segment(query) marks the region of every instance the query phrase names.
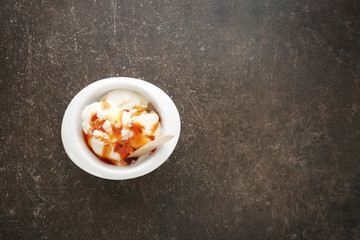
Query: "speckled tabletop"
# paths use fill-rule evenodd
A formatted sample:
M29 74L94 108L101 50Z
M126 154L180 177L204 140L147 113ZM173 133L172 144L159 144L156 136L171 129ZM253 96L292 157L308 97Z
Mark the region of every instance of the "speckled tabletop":
M360 239L360 3L352 0L304 1L283 0L127 1L10 1L1 1L0 18L1 163L0 168L0 239ZM171 157L159 168L146 176L126 181L113 181L96 178L78 168L65 153L60 133L63 114L71 99L83 88L94 81L113 76L125 76L143 79L158 86L171 96L181 114L182 128L180 140Z

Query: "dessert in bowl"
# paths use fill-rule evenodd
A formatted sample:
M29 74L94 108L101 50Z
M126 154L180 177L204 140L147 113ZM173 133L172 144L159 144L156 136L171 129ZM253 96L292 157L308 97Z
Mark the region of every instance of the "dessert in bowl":
M95 102L85 107L82 113L82 124L84 140L90 149L101 161L108 164L120 166L128 166L141 159L132 157L136 150L142 148L155 140L158 140L161 135L161 126L159 116L146 98L139 94L131 90L125 89L119 89L110 92L101 98L99 102ZM146 156L142 156L143 161Z
M117 77L100 80L89 85L79 92L70 103L64 115L61 132L63 144L67 154L74 163L85 171L95 176L107 179L122 180L142 176L154 170L167 160L175 148L180 135L180 118L177 108L169 96L159 88L154 85L142 80L123 77ZM163 135L173 135L173 138L156 149L150 154L141 160L127 158L135 151L150 142Z

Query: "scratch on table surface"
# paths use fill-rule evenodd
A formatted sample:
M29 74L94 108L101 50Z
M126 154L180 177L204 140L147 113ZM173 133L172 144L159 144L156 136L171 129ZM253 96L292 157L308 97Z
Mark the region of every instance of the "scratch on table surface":
M337 61L337 63L341 63L342 61L338 56L334 54L334 52L330 49L332 48L327 47L327 48L325 47L323 41L320 41L318 37L314 31L314 30L311 29L306 27L301 27L305 30L311 33L313 37L319 45L322 50L327 53Z
M312 29L305 27L301 27L304 29L312 33L313 36L320 45L321 43L314 31Z
M105 55L108 60L109 58L103 45L104 44L100 44L101 47L104 53L104 55Z
M28 46L28 51L29 55L28 55L26 68L27 70L27 77L30 81L31 80L32 74L32 65L33 55L32 42L33 38L30 31L29 30L28 26L26 26L28 38L29 39Z
M126 17L124 17L124 19L132 22L144 25L151 27L156 27L155 25L147 23L144 21L142 21L142 22L134 18Z
M293 66L295 70L297 65L297 60L298 56L296 55L298 55L298 51L296 47L295 49L295 53L294 62L294 66Z
M278 45L276 45L275 50L275 52L273 58L272 70L274 71L276 63L278 51Z
M127 55L127 45L126 36L124 24L122 24L123 35L124 43L125 54Z
M207 218L205 217L202 218L203 222L202 220L204 226L206 230L206 234L207 232L208 238L206 239L212 239L211 235L209 231L210 227L209 223L207 222Z
M77 79L76 79L72 77L70 77L71 82L72 82L76 85L78 89L81 89L81 87L78 82Z
M209 130L208 124L206 123L203 117L199 112L197 109L198 108L194 105L193 101L190 101L190 102L192 106L199 118L202 122L204 127L208 130Z
M319 220L319 216L322 215L321 212L321 207L318 211L315 222L314 223L312 228L312 232L316 231L318 222Z
M162 24L165 25L165 21L163 20L159 14L151 5L150 3L149 5L150 7L153 11Z
M350 32L353 32L360 35L360 31L357 30L357 28L352 26L352 22L350 21L346 21L342 23Z
M116 0L112 0L111 5L113 12L113 35L116 36L116 12L117 4Z
M70 10L73 17L73 19L75 22L77 27L80 28L80 25L77 19L77 15L74 10L75 9L74 7L74 3L75 2L71 1L71 6Z

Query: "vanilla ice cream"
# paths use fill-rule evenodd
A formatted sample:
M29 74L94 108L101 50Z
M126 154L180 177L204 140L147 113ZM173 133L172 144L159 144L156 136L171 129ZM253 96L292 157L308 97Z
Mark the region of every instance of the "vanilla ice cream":
M121 89L110 92L101 98L99 102L95 102L85 107L82 113L82 127L87 144L98 157L103 161L111 164L120 165L128 165L132 162L125 158L137 149L159 137L161 133L160 119L157 113L149 109L149 102L146 98L139 94L129 90Z

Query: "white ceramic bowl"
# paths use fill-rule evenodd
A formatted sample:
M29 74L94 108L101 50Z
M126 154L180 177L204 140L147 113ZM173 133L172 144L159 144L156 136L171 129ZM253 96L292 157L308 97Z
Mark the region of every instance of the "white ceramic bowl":
M119 180L130 179L144 175L154 170L167 160L173 151L179 139L181 126L180 117L177 109L174 103L166 93L154 85L145 81L137 79L124 77L116 77L114 78L109 78L97 81L89 85L80 91L72 100L68 106L63 117L61 133L62 137L62 141L66 152L72 161L79 167L85 171L95 176L106 179ZM171 134L176 136L160 147L152 154L142 162L135 163L130 166L116 166L108 165L100 161L88 148L82 137L82 122L81 113L85 106L97 101L108 92L117 89L127 89L135 91L147 98L157 111L161 117L162 131L162 135Z

